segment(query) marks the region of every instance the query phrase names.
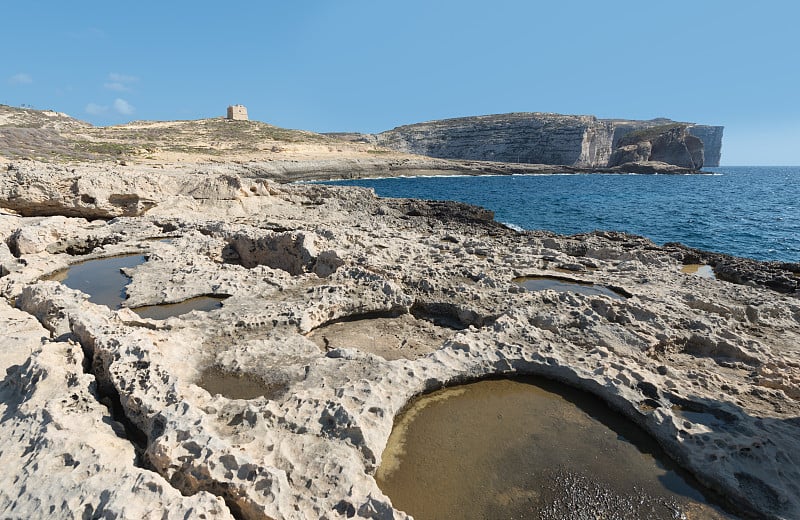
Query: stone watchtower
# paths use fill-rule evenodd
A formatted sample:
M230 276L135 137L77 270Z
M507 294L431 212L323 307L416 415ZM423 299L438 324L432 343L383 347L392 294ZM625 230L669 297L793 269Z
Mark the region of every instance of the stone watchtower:
M227 119L232 120L238 120L247 121L248 117L247 110L245 106L238 104L237 105L227 106Z

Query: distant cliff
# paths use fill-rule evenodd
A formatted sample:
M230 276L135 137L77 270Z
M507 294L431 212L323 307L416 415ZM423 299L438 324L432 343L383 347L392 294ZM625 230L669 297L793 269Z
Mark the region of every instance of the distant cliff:
M614 150L608 162L608 167L624 166L632 163L649 162L660 162L694 170L700 170L705 164L704 146L701 139L689 133L687 125L679 123L673 123L636 130L628 133L615 142Z
M692 125L688 127L689 133L701 140L704 146L705 162L705 166L714 167L719 166L721 158L723 131L723 126Z
M402 126L376 135L360 134L338 136L372 143L396 150L439 158L573 166L586 168L614 166L610 161L625 135L646 129L678 124L687 130L688 135L699 139L704 157L699 165L718 166L721 154L723 127L678 123L664 118L645 121L604 119L583 115L564 115L548 113L510 113L441 120Z

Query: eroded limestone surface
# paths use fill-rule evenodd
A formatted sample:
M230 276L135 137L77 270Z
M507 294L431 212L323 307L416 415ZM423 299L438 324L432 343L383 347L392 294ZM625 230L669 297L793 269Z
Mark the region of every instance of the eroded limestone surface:
M727 499L734 512L768 518L800 518L800 299L769 287L769 279L795 279L796 266L727 261L677 246L659 247L644 239L610 232L564 237L542 232L518 233L492 221L488 212L460 204L378 199L370 190L309 185L290 186L207 171L185 179L171 173L163 183L133 179L115 185L113 171L101 181L92 169L88 185L72 172L35 178L43 203L28 195L17 214L0 213L0 319L13 341L4 338L0 459L6 469L0 499L4 515L18 517L98 515L127 517L288 518L403 518L373 479L397 413L417 394L460 382L497 374L539 374L591 392L647 430L680 465ZM78 261L124 254L144 254L146 262L125 272L132 279L122 308L114 311L47 277ZM528 276L570 276L578 280L623 290L628 298L524 290L513 279ZM220 308L153 321L130 309L212 295L227 296ZM261 384L270 391L250 399L235 399L202 387L210 372ZM715 280L682 274L682 264L703 262L729 269L726 278ZM117 202L133 194L149 202L126 212L102 187L112 185ZM91 186L93 202L81 195L80 186ZM413 336L422 345L413 349L403 340Z

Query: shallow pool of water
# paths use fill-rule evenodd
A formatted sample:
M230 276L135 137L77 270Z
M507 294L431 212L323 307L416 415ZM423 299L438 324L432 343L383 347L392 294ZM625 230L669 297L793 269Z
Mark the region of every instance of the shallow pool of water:
M67 269L50 277L54 280L59 281L68 287L81 291L89 295L89 301L98 304L105 305L113 309L119 309L122 303L126 298L125 288L131 280L120 269L138 266L145 262L145 257L141 255L127 255L86 261L73 265Z
M716 276L713 270L713 267L709 265L699 264L686 264L681 268L681 272L688 274L692 274L699 277L711 279L716 279Z
M236 374L221 370L217 367L208 367L202 373L196 384L213 395L218 394L230 399L243 399L247 400L262 397L273 399L282 395L286 390L287 386L285 382L274 382L268 383L255 376L244 374Z
M413 515L418 520L448 518L480 519L495 518L583 519L608 518L624 519L735 518L708 504L689 477L675 468L647 435L592 396L564 386L533 378L522 380L491 380L440 390L416 400L397 420L376 476L379 486L392 500L394 506Z
M162 320L196 311L206 312L221 308L223 300L228 296L202 296L189 299L177 303L146 306L131 309L142 317L157 320Z
M529 291L536 291L553 290L559 292L572 292L587 295L604 295L616 299L624 299L624 296L605 286L595 284L580 282L558 277L535 276L523 277L515 279L514 282L520 285Z
M340 348L355 348L363 352L369 352L388 360L404 358L413 359L426 355L440 347L445 340L453 333L452 329L438 326L429 321L417 318L410 314L405 314L395 317L381 317L341 320L318 327L306 336L324 351Z

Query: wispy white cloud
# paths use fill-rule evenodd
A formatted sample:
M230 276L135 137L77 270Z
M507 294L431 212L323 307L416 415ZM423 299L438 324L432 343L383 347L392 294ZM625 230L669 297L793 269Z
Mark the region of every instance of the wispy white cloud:
M85 108L85 112L91 115L102 115L108 112L108 106L101 105L94 103L89 103Z
M116 98L113 104L115 110L119 113L123 115L131 115L135 112L135 108L131 104L125 100L120 98Z
M21 85L30 84L34 82L30 74L24 73L17 73L9 78L9 83L16 85Z
M129 92L133 90L133 85L139 81L139 77L117 73L108 73L108 81L103 84L105 89L117 92Z

